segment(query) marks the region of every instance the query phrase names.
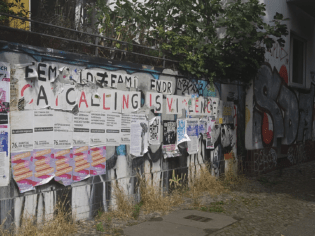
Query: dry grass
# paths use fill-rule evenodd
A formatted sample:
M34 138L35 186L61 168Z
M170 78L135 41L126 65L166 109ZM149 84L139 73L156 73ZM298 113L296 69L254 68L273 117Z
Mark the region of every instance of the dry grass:
M234 159L230 159L228 162L228 167L224 174L220 179L223 185L224 186L229 189L232 190L237 188L247 183L247 180L245 176L242 172L242 164L238 165L238 162Z
M43 236L47 236L56 235L58 236L75 234L77 230L77 226L75 222L75 218L73 217L72 213L68 211L63 203L59 203L55 208L55 213L53 219L45 221L46 222L36 224L35 217L30 216L26 216L22 219L22 223L19 228L13 227L10 229L4 230L3 227L4 221L0 227L0 235L11 236L15 235L24 236L36 236L38 235Z
M192 205L195 207L199 207L201 204L201 197L205 195L209 195L214 196L221 194L227 191L226 187L225 187L219 179L212 175L211 174L209 165L204 165L206 166L201 166L199 170L198 171L194 170L191 166L189 169L190 173L190 175L188 179L188 190L186 193L187 197L192 199Z
M139 186L140 191L141 201L143 205L143 209L146 213L155 212L160 212L164 213L168 212L174 207L179 205L183 202L183 198L180 193L179 189L174 189L171 193L163 192L163 189L159 187L154 185L153 183L148 181L144 176L138 176Z

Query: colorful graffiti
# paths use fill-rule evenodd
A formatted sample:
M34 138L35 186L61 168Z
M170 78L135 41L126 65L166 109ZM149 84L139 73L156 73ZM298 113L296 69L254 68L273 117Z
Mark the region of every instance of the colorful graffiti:
M261 146L277 146L277 139L280 138L283 145L290 145L296 142L300 142L311 139L313 115L313 101L315 88L313 84L309 93L296 92L288 86L285 80L274 68L273 72L269 65L263 65L259 71L256 79L254 82L254 99L255 103L253 120L256 132L252 135L261 135L261 138L256 138L257 142L261 142Z

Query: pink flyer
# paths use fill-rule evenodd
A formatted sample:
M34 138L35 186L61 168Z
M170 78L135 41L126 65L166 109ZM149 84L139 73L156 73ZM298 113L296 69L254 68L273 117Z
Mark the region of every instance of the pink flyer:
M35 182L33 180L33 170L32 172L33 166L33 154L32 150L27 152L21 152L11 153L11 161L13 177L16 182L21 193L32 190L34 190L34 186Z
M36 182L35 186L37 186L45 184L49 182L54 176L54 158L53 149L37 149L33 151L33 161L34 165L33 166L34 178L34 182Z
M90 153L89 146L85 146L81 147L74 147L73 150L73 160L72 164L73 170L73 182L81 181L82 180L89 177L90 175L90 161L91 163L90 157Z
M93 176L105 174L106 170L106 147L104 146L102 147L94 147L90 149L90 151L91 159L92 159L90 172L91 176Z
M55 180L60 183L66 186L70 185L72 182L72 173L73 169L72 164L73 158L72 149L55 149L54 157L55 159Z

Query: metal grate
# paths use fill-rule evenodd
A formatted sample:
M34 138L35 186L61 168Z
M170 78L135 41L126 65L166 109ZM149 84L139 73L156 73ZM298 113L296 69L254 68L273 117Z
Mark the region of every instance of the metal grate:
M211 218L205 217L194 215L190 215L185 217L184 218L184 219L195 220L193 221L204 222L208 222L212 220Z

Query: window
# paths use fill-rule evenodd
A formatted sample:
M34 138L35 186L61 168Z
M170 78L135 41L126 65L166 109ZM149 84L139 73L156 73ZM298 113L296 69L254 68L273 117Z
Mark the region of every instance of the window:
M306 41L293 34L291 36L291 40L290 61L290 84L299 87L305 87L305 66L306 46Z

